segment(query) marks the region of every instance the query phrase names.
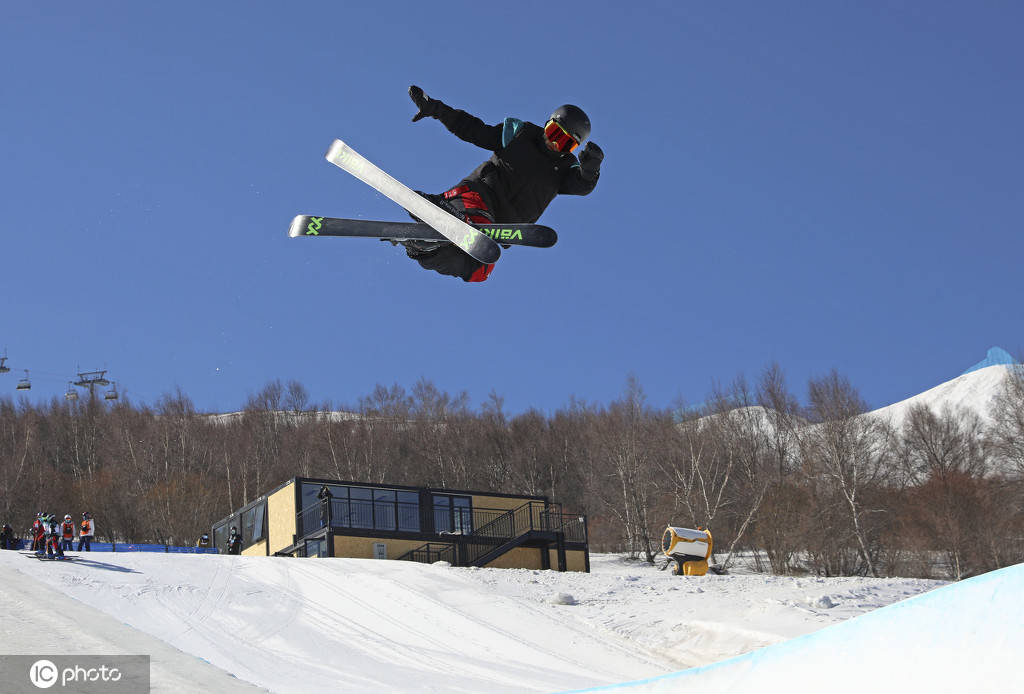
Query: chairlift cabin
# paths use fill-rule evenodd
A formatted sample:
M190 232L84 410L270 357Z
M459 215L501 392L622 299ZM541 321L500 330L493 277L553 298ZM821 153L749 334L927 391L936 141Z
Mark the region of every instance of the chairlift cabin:
M116 384L114 384L111 389L106 392L104 396L104 400L118 400L118 395L117 391Z
M73 385L70 381L68 384L68 389L65 395L66 400L72 401L78 399L78 393L74 389Z
M6 373L10 371L10 368L5 365L5 363L8 357L4 356L5 357L0 357L0 373Z
M16 386L16 390L20 391L31 390L31 382L29 378L29 371L25 369L25 377L19 381Z

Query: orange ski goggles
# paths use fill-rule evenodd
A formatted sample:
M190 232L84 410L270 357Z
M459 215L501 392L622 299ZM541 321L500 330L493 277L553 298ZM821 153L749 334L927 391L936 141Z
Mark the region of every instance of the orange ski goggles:
M558 123L554 120L549 120L544 129L545 136L560 152L573 151L581 144Z

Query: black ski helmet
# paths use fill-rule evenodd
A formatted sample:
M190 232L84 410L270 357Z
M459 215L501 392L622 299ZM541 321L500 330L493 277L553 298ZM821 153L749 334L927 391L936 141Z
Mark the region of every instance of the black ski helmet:
M574 105L567 104L559 107L552 113L549 120L553 120L580 143L588 138L591 130L591 125L589 119L583 110Z

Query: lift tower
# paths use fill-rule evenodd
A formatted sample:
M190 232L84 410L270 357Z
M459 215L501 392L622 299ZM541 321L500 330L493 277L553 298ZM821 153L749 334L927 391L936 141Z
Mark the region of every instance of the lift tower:
M90 393L90 401L93 397L97 386L104 387L110 385L110 381L105 378L106 369L101 371L81 372L78 375L80 379L73 384L78 387L88 388Z

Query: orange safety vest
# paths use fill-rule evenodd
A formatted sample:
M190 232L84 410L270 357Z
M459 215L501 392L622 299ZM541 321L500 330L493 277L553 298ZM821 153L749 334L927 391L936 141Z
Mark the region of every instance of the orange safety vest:
M74 526L73 522L69 521L62 522L62 535L63 539L68 540L73 539L74 535Z

